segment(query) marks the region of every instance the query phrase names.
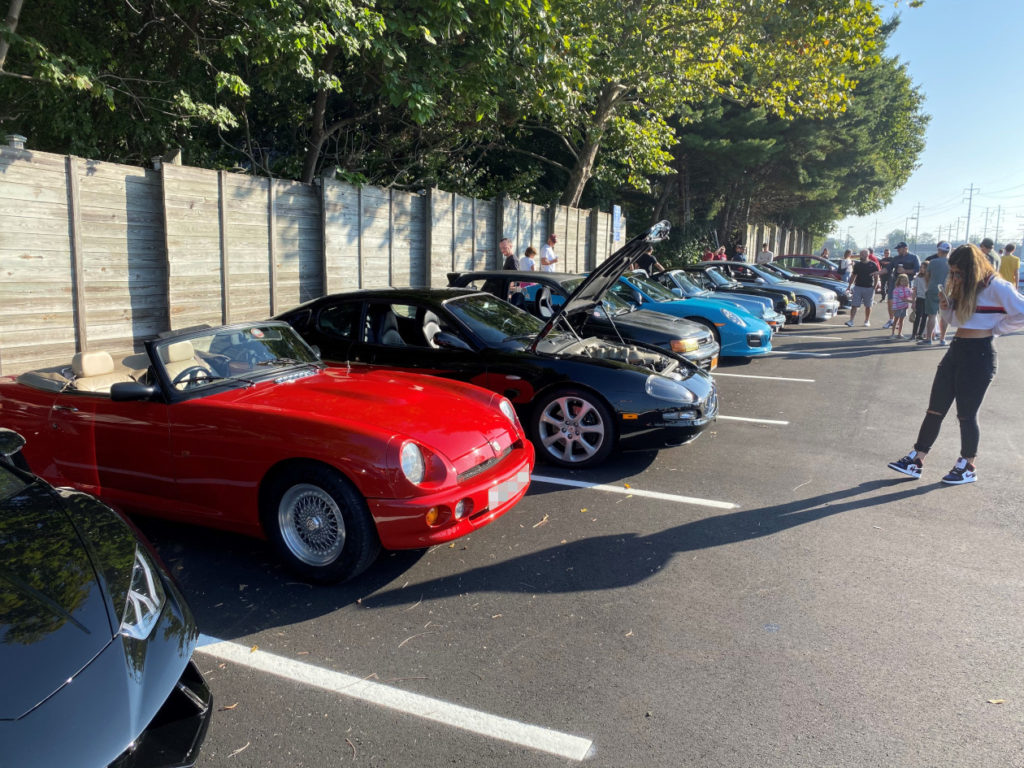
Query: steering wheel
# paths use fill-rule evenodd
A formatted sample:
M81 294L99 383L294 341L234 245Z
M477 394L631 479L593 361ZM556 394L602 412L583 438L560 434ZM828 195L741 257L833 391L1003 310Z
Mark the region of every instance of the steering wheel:
M210 372L204 367L200 365L191 365L180 372L172 379L172 386L176 389L180 389L185 391L199 384L204 380L209 380L211 377ZM178 386L184 382L184 386Z

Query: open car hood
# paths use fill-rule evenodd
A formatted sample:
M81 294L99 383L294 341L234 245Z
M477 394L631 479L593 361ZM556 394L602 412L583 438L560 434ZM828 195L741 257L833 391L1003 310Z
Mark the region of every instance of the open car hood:
M600 302L603 295L647 248L649 244L660 242L667 239L671 228L668 221L663 220L633 237L594 269L545 324L534 339L530 347L531 351L535 351L538 345L552 330L561 318L584 312L589 312Z

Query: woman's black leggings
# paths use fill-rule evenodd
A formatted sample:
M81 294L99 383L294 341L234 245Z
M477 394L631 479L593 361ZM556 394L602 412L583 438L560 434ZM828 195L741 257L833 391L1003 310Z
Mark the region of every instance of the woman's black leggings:
M917 298L915 301L915 318L912 333L912 337L923 337L926 327L927 317L925 313L926 302L924 298Z
M921 426L915 447L916 451L929 452L938 435L942 421L955 399L961 434L961 457L974 458L977 454L979 440L978 411L997 368L997 359L992 336L983 338L968 338L954 337L946 354L939 363L933 383L927 412Z

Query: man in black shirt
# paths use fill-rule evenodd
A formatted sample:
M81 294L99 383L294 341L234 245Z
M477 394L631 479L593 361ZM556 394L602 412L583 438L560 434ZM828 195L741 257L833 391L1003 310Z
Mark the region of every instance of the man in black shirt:
M653 248L649 247L634 263L634 268L644 270L650 277L656 272L666 271L665 269L657 260L653 253Z
M870 327L870 315L875 291L879 281L879 266L868 259L868 251L865 249L860 251L860 260L853 265L853 273L850 279L849 284L852 289L852 299L850 313L850 319L844 324L851 327L854 325L857 309L863 304L865 308L865 316L864 327Z

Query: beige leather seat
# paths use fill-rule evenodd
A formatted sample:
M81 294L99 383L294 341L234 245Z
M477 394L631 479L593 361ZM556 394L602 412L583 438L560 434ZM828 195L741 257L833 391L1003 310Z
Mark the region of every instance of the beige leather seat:
M110 354L104 351L76 353L72 359L71 367L75 377L73 383L74 389L81 391L103 393L108 393L112 384L133 381L126 371L115 372L114 362Z
M170 344L163 353L166 357L165 366L167 374L172 382L183 371L192 367L199 367L212 376L212 372L201 360L196 357L194 347L190 341L185 340Z

